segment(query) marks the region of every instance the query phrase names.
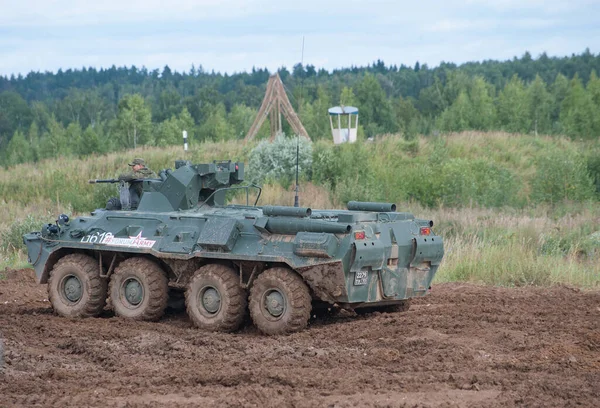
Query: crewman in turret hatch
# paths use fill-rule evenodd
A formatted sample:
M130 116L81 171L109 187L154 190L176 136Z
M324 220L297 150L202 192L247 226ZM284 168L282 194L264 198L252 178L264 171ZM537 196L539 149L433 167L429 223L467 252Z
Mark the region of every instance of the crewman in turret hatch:
M146 166L145 160L141 158L135 158L132 162L128 164L131 168L129 172L120 175L118 179L121 181L130 182L135 179L158 178L156 174ZM137 183L133 182L135 183L131 183L132 187L135 191L140 198L142 194L142 184L138 182Z
M145 160L141 158L135 158L132 162L128 164L131 168L128 173L121 174L117 180L129 183L129 197L125 198L122 191L120 194L122 208L127 209L131 208L133 209L137 208L143 193L143 186L141 181L133 181L136 180L154 178L158 178L157 176L153 171L146 167Z

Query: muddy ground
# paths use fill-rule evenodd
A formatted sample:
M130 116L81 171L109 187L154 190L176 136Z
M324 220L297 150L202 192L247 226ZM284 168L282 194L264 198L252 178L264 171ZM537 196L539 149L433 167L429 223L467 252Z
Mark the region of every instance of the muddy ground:
M414 303L410 311L399 314L376 313L357 317L327 316L313 319L306 331L288 336L263 337L251 325L234 334L205 333L193 328L184 314L170 313L158 323L134 322L114 317L108 311L101 319L71 320L54 316L46 296L46 287L35 285L32 270L9 272L7 278L0 281L0 328L4 344L4 367L0 375L0 406L119 406L256 406L390 407L537 406L600 406L600 292L584 292L565 287L512 289L462 284L435 285L430 296Z

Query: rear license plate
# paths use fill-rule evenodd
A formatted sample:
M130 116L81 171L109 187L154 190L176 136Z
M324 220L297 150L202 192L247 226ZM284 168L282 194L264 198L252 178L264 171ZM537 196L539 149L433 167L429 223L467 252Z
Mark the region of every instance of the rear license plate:
M365 285L367 284L368 276L368 272L366 271L359 271L355 273L354 285L357 286Z

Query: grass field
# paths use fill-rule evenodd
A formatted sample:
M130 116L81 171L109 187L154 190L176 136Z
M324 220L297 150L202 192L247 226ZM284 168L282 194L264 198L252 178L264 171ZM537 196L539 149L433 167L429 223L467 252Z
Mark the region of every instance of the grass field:
M586 288L600 288L600 203L595 199L581 201L564 201L554 205L529 203L518 207L485 208L475 205L464 205L454 208L441 205L431 208L412 202L397 202L399 211L412 211L417 217L435 220L434 230L445 238L446 255L435 281L467 281L506 286L563 284ZM0 271L7 267L18 268L27 265L20 238L23 233L40 227L42 223L53 221L61 211L74 215L96 208L115 192L115 186L97 186L86 184L89 178L110 178L127 169L126 163L133 157L143 156L154 169L172 167L174 160L181 157L180 147L139 149L83 159L49 161L0 171L0 204L4 210L0 213ZM574 150L569 141L490 134L457 134L445 142L444 154L462 158L484 157L493 162L509 166L525 180L519 187L520 201L525 202L524 196L532 189L531 183L536 173L534 155L547 145ZM302 182L300 204L314 208L343 208L347 189L332 190L327 183L317 184ZM196 162L224 159L247 160L251 147L231 142L222 144L206 143L188 153L187 159ZM364 147L368 154L377 157L375 168L384 170L387 161L397 161L397 154L410 161L410 154L390 151L400 142L388 136L381 141ZM293 191L276 184L266 184L260 203L288 205L293 204ZM435 148L429 139L420 139L415 159L421 166L428 157L435 154ZM341 181L346 187L361 183L361 179ZM384 178L378 183L388 183Z

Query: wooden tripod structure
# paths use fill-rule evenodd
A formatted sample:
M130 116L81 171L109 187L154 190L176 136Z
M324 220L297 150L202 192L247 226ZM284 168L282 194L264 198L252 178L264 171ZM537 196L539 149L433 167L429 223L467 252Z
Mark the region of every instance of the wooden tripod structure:
M244 140L247 141L252 140L257 134L268 115L270 115L271 133L270 141L274 140L277 133L282 131L282 114L296 134L304 137L310 139L298 116L294 110L288 98L281 80L278 73L271 75L267 84L266 93L261 106L253 124L247 134Z

